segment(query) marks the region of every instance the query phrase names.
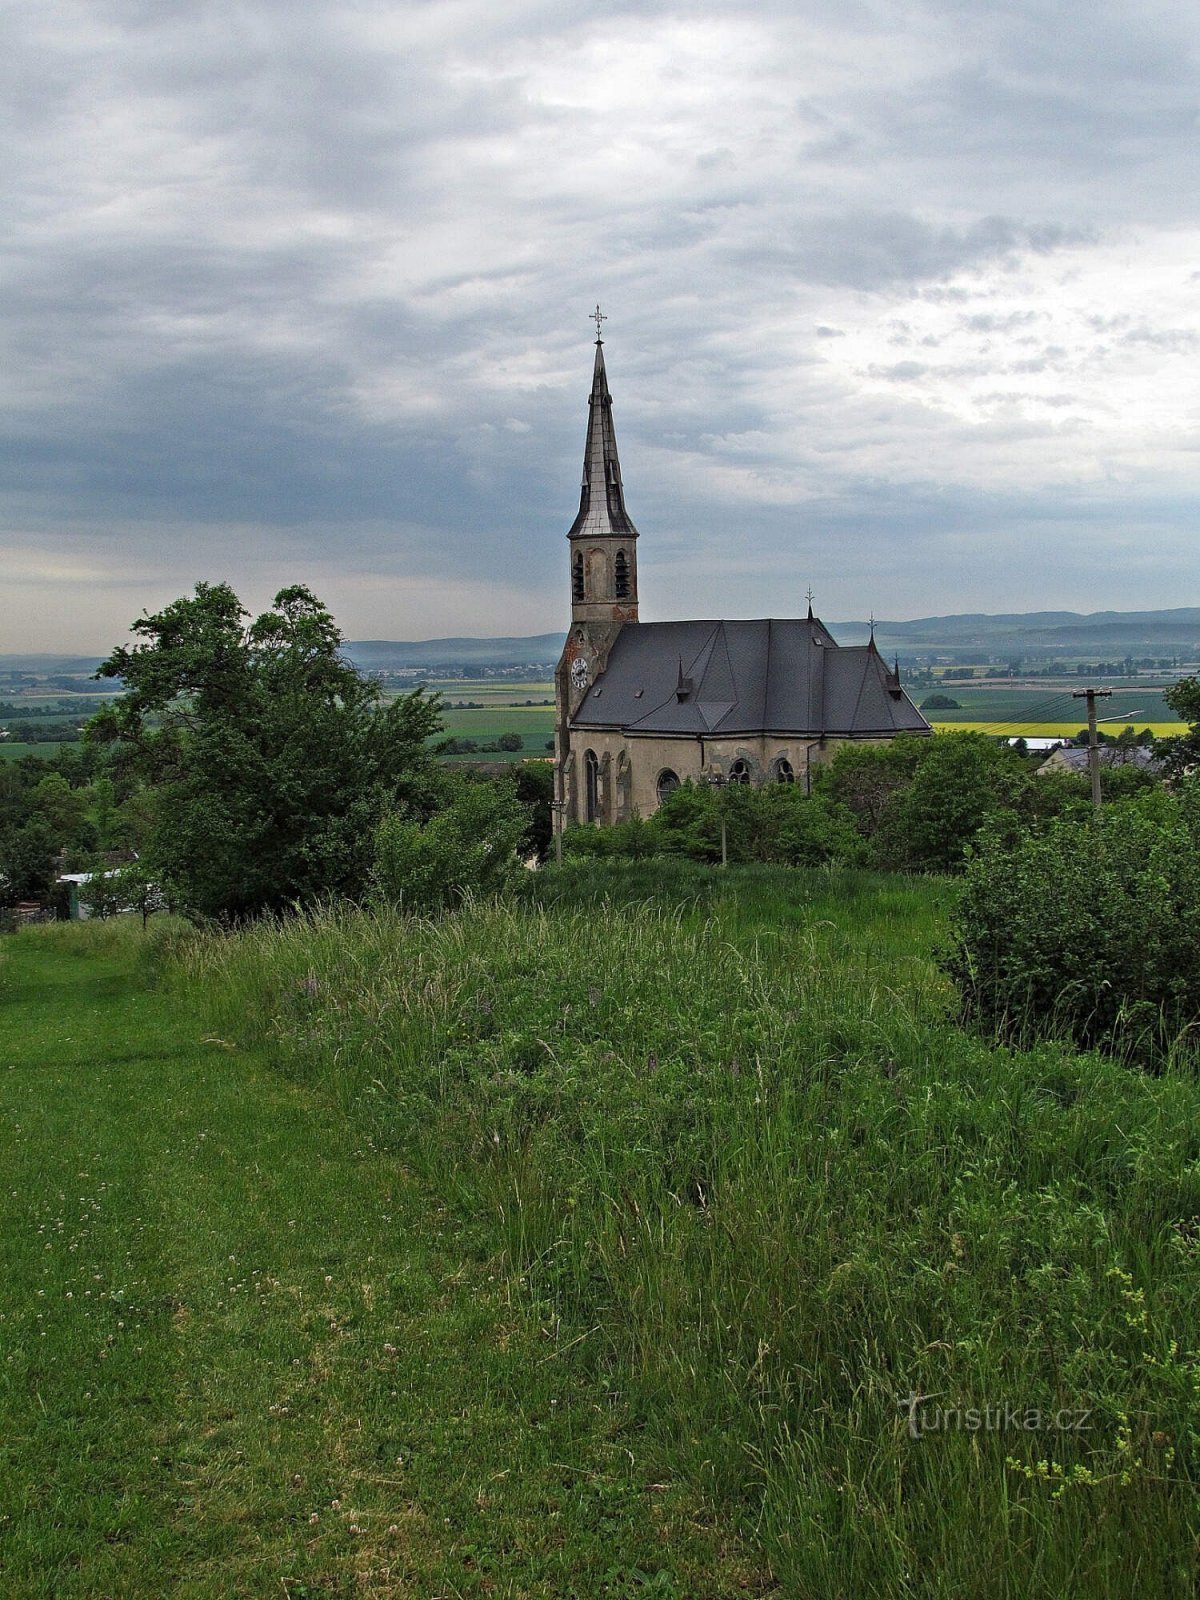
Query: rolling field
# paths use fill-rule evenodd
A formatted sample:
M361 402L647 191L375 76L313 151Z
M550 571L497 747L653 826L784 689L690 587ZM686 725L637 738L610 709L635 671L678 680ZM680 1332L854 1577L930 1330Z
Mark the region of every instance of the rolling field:
M0 740L0 761L13 761L30 756L36 756L52 759L59 751L74 747L70 742L16 743Z
M973 688L952 683L937 691L925 688L911 692L918 705L930 692L943 692L960 701L961 709L927 712L935 728L975 731L1006 737L1024 734L1071 737L1087 724L1085 703L1072 699L1072 684L1066 680L1060 684L1039 684L1028 689L1004 686ZM450 736L490 742L506 731L521 732L525 748L517 755L541 755L553 733L553 706L528 707L518 703L526 699L553 698L552 683L488 684L450 680L433 685L447 700L472 699L483 702L479 709L445 710L445 737ZM1131 721L1139 732L1148 726L1157 738L1185 732L1157 690L1116 689L1111 698L1101 703L1101 727L1112 734ZM502 753L488 759L506 759Z
M1086 728L1086 722L1066 722L1016 721L999 725L993 721L958 720L953 722L942 720L940 713L926 713L936 732L973 731L1003 737L1017 737L1022 735L1052 738L1072 738ZM1155 737L1167 737L1187 732L1187 725L1179 722L1147 723L1138 718L1134 724L1139 734L1148 727ZM1100 730L1111 735L1120 732L1122 724L1100 724Z
M524 740L524 749L521 754L543 754L546 741L553 736L554 718L553 707L525 707L517 705L500 705L484 710L448 710L443 713L444 731L439 737L469 737L481 742L495 740L502 732L518 732Z
M1027 689L990 686L976 689L951 683L938 690L909 691L917 705L931 693L943 693L960 702L961 709L937 710L925 713L938 725L965 726L1000 733L1076 731L1087 723L1085 701L1072 699L1071 688L1042 685ZM1177 732L1183 729L1157 689L1116 689L1110 698L1097 702L1102 725L1118 728L1126 722L1133 722L1139 731L1146 726Z

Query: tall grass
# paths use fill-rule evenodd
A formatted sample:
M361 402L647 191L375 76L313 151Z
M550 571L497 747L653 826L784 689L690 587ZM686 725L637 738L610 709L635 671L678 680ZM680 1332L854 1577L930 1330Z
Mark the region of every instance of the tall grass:
M947 890L934 881L632 863L546 873L520 905L472 905L439 921L339 911L188 945L182 958L226 1035L269 1047L282 1070L321 1083L348 1113L453 1199L525 1295L558 1328L561 1359L593 1363L636 1408L656 1471L686 1475L756 1526L788 1596L1191 1594L1195 1572L1197 1444L1200 1425L1200 1088L1182 1067L1150 1080L1112 1061L1044 1044L1029 1052L990 1048L952 1025L950 994L932 961ZM1004 1422L969 1421L996 1406Z

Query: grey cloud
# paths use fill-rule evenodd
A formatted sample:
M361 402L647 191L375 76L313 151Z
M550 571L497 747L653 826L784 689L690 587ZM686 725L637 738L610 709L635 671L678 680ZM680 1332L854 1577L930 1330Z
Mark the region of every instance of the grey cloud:
M528 570L557 623L557 564L578 481L590 357L586 310L603 299L630 504L647 534L646 555L722 535L721 517L769 552L801 539L805 560L834 562L826 542L863 520L863 534L834 547L852 562L892 543L929 582L946 581L937 541L1006 514L1027 531L1033 512L954 485L914 486L911 466L947 425L920 405L920 378L995 375L989 406L1012 408L1003 373L1038 372L1064 355L1039 341L1012 359L1036 313L981 309L976 284L1028 259L1086 245L1132 217L1191 223L1185 196L1197 174L1186 24L1150 21L1130 3L1068 13L1044 0L987 10L940 0L907 18L864 3L703 0L686 20L734 24L739 40L765 29L776 79L757 83L735 62L712 62L711 106L665 62L634 113L609 109L640 60L634 48L579 93L531 91L530 70L547 55L569 63L619 37L653 50L655 28L679 27L678 8L629 0L597 14L584 0L357 7L338 0L250 0L199 7L170 0L105 0L69 11L17 0L18 26L0 69L8 238L0 375L0 544L72 535L121 562L156 528L209 527L223 562L248 527L282 550L343 562L345 570L474 580ZM881 340L854 367L898 386L865 406L830 373L887 300L947 309L990 346L980 363L889 362ZM1189 351L1195 336L1137 316L1094 328L1133 349ZM898 68L875 82L847 67L888 29ZM947 471L971 476L995 436L982 423ZM915 320L887 333L927 352L954 342ZM747 569L724 578L730 608L764 593ZM745 473L714 510L713 474ZM723 95L748 111L714 132ZM1168 553L1176 507L1154 512ZM664 463L662 483L638 472L639 456ZM666 148L673 153L656 188L645 177ZM929 47L926 67L910 65L915 38ZM190 575L196 539L178 557Z

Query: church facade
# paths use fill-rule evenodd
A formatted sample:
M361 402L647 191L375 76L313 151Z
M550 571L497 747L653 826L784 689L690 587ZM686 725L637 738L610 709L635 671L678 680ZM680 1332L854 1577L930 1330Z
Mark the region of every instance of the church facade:
M556 672L555 783L556 825L607 824L650 815L681 782L798 783L808 789L813 770L847 740L878 742L904 733L927 734L932 730L874 644L840 647L809 606L806 618L641 623L638 616L637 530L626 510L601 339L597 337L579 510L568 534L572 622Z

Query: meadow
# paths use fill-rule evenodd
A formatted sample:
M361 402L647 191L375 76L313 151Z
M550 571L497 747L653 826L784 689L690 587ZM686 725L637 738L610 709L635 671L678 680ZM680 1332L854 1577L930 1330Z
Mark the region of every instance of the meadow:
M8 1572L59 1563L35 1594L268 1593L267 1576L286 1593L890 1597L1192 1596L1198 1572L1200 1085L1183 1056L1158 1076L1051 1042L1016 1051L962 1032L936 959L954 886L936 879L606 861L531 874L520 899L428 919L342 909L220 937L167 928L143 942L126 929L30 930L4 946L11 1071L5 1075L7 1343L4 1389ZM85 1018L70 963L107 975ZM140 1309L123 1326L114 1287Z
M71 748L70 744L55 741L51 742L19 743L5 740L0 742L0 761L13 761L32 756L53 760L62 750Z

